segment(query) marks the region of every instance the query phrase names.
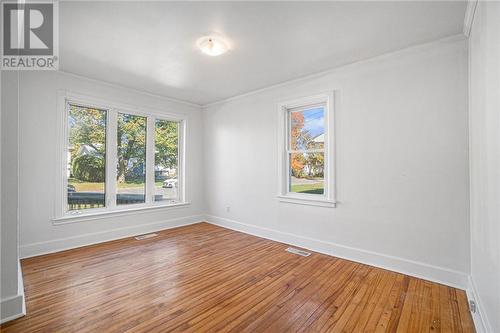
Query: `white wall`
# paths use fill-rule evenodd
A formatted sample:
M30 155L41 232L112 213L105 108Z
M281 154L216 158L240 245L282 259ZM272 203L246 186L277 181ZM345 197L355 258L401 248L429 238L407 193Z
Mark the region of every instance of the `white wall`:
M23 312L24 298L22 282L18 281L20 274L20 269L18 255L18 143L18 79L17 74L11 72L10 75L1 74L1 150L1 215L1 249L0 298L1 309L0 322L20 316Z
M475 14L469 43L470 79L470 152L471 199L471 273L474 292L487 332L500 332L500 3L479 1Z
M203 112L197 107L67 74L52 72L22 72L20 76L19 132L11 119L5 126L4 105L13 105L15 93L2 89L3 96L10 96L7 101L2 100L2 206L7 188L17 191L17 179L11 175L18 169L13 158L16 138L19 134L19 220L21 257L72 247L200 220L207 211L211 222L296 244L316 250L458 286L465 287L470 268L469 200L468 195L467 48L465 39L451 38L343 67L323 74L277 86L207 107ZM187 114L189 118L187 188L191 205L187 208L147 211L131 215L53 226L58 141L58 120L57 93L61 89L127 104ZM277 102L333 90L338 96L336 113L337 209L277 202ZM15 82L15 74L4 72L2 84ZM492 282L486 277L477 277L482 285ZM4 206L2 207L2 241L4 236ZM6 236L15 238L17 228ZM488 267L473 260L473 266ZM13 112L7 117L18 117Z
M464 287L469 269L468 190L467 79L467 47L464 38L450 38L348 66L320 75L264 90L207 107L203 113L206 175L205 188L209 220L219 224L365 262ZM336 113L337 185L338 208L311 207L277 201L277 102L331 90L335 90L339 98Z
M19 169L20 177L19 184L20 256L24 257L111 239L187 223L197 222L203 219L204 207L201 186L202 182L201 153L201 112L199 107L179 103L163 98L67 74L54 72L30 72L26 71L21 73L19 90L20 98L19 120L20 160ZM71 92L90 96L132 106L152 108L171 113L182 113L188 116L187 158L187 195L191 205L183 208L150 210L124 216L60 225L52 225L57 188L55 188L58 164L58 100L58 92L62 89Z

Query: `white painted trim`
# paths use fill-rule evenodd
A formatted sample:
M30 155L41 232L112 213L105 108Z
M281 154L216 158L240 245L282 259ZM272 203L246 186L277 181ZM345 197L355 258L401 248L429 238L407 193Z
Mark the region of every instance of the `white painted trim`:
M128 113L141 116L153 116L168 120L177 121L181 121L187 118L187 114L175 112L172 108L164 108L152 107L147 105L126 103L103 96L91 95L70 90L60 89L59 91L59 96L64 98L75 104L80 104L106 110L114 110L123 113Z
M19 211L17 208L15 218L16 226L16 234L11 236L16 238L16 246L15 253L11 253L10 255L15 255L18 262L17 265L17 294L0 300L0 324L10 321L23 316L26 314L26 309L24 293L24 288L21 267L19 260ZM15 162L18 167L15 173L10 176L15 178L16 184L16 203L19 204L19 176L20 154L20 133L19 129L20 127L19 122L20 114L19 110L20 100L20 71L18 71L16 80L17 86L17 99L16 104L17 108L16 117L16 141L15 147L16 157ZM4 181L0 180L0 184ZM1 120L0 122L0 128L1 126Z
M117 203L116 199L117 193L117 184L116 177L118 161L118 151L117 144L118 140L117 136L118 130L118 112L111 112L107 111L106 136L105 159L106 157L105 166L105 209L112 210L117 208ZM64 199L65 203L61 217L68 213L66 211L67 203L67 198ZM68 133L65 139L67 145L69 137ZM63 180L67 181L66 176Z
M442 267L432 265L407 259L342 245L302 236L253 225L210 215L206 215L207 222L216 225L268 239L284 243L317 252L349 260L385 269L439 283L461 289L467 289L468 283L468 275L465 273Z
M471 313L477 333L487 333L494 332L491 323L484 310L483 303L478 292L472 276L469 276L469 284L466 292L468 301L474 301L476 305L476 313ZM468 0L464 21L464 27L463 32L466 37L470 37L472 30L473 23L476 10L478 4L478 0ZM471 90L470 74L471 68L470 62L471 56L471 51L469 46L468 51L468 74L469 78L468 87L468 97L467 101L468 107L468 124L471 125L471 114L470 110ZM468 151L470 156L471 146L471 134L468 128ZM470 194L470 189L472 186L472 180L469 176L469 196ZM469 155L469 171L472 167L472 162Z
M16 295L0 300L0 324L22 317L26 315L26 308L24 290L23 278L21 265L18 260L18 290Z
M188 120L187 118L179 122L178 129L179 130L178 137L178 159L177 171L178 191L177 195L180 202L189 202L190 199L188 195L187 186L187 170L186 166L188 165L188 152L187 145L191 143L187 138L188 129L189 127Z
M18 295L13 296L0 300L1 311L1 315L0 324L22 317L27 313L23 310L25 301L24 300L24 295Z
M138 235L192 224L200 222L204 220L204 215L194 215L160 221L151 223L118 228L104 231L91 233L70 237L22 245L20 247L20 258L26 258L51 253L67 250L80 247L104 242L119 239L126 238Z
M465 31L465 23L464 25L464 32L427 43L415 45L405 48L360 60L352 62L315 73L307 75L294 79L288 80L257 89L205 104L200 104L171 97L157 94L123 85L95 79L74 73L59 70L58 72L64 75L97 83L106 85L118 89L123 89L132 92L171 102L185 105L204 110L210 107L259 93L295 83L312 79L326 75L337 71L346 68L356 67L360 65L388 58L399 57L408 54L419 52L423 50L432 48L436 46L455 42L464 39ZM470 0L470 2L477 2L477 0Z
M475 11L477 6L478 0L468 0L464 19L463 34L467 37L471 36L470 35L473 23Z
M327 207L332 208L336 207L336 202L323 199L324 200L318 199L312 199L308 197L304 198L300 197L301 198L297 198L289 195L278 195L277 198L280 202L283 202L297 204L313 206Z
M469 276L469 284L466 290L467 296L468 301L474 301L476 305L476 313L471 313L477 333L489 333L494 332L485 312L484 313L481 300L476 288L473 280L471 276Z
M56 168L56 197L53 216L54 224L62 224L58 221L72 221L79 222L99 218L98 215L109 214L121 215L120 212L127 212L152 208L180 206L189 204L185 192L185 154L187 114L166 113L160 110L139 105L124 104L103 98L90 96L62 89L58 91L58 154L54 159L58 164ZM68 126L67 124L69 104L93 107L107 112L106 135L106 158L105 207L88 209L80 211L67 211L67 163ZM146 199L144 203L135 204L131 208L127 205L119 206L116 203L117 190L115 181L117 160L116 136L117 130L117 118L119 113L133 114L147 118L147 128L146 165L147 171L146 178ZM154 185L154 165L147 166L154 163L154 123L156 119L179 122L179 145L178 170L179 198L180 202L168 205L153 202L152 197Z
M217 101L200 105L204 112L210 107L241 99L250 96L275 89L322 77L334 73L346 70L351 70L356 69L367 64L379 62L379 61L393 59L422 52L433 49L439 46L450 44L466 39L467 38L461 33L430 42L412 46L361 60L352 62L312 74L304 76L294 79L285 81L265 87Z
M123 209L111 210L94 211L86 213L75 215L66 215L62 217L52 219L52 225L59 225L71 223L75 223L93 220L104 219L109 219L113 217L121 216L125 215L128 216L136 214L145 213L149 211L158 209L167 210L186 207L191 204L188 202L178 202L180 203L166 204L156 204L146 205L138 207L128 207Z
M335 187L336 182L335 177L335 125L334 117L335 113L335 91L329 91L310 96L298 97L277 103L278 119L277 123L279 136L277 142L278 166L278 191L277 198L282 202L304 204L327 207L335 207L336 192ZM324 148L316 150L304 150L304 152L309 152L320 151L324 153L325 160L324 177L324 194L320 195L316 194L308 194L294 193L289 191L290 185L290 179L289 175L290 169L289 154L297 151L290 148L290 112L312 108L318 106L324 107L324 134L325 138L324 143Z
M455 42L464 39L465 29L464 24L464 33L457 34L427 43L415 45L405 48L360 60L352 62L315 73L307 75L294 79L288 80L257 89L205 104L200 104L171 97L157 94L123 85L95 79L74 73L59 70L58 72L64 75L102 84L115 88L127 90L136 93L171 102L185 105L204 110L210 107L260 93L266 91L304 81L327 75L336 71L346 69L381 60L388 58L393 58L402 56L406 54L410 54L420 52L427 49L430 49L436 46ZM477 2L477 0L469 0L473 2Z
M125 90L147 96L159 99L170 102L189 106L199 108L203 105L179 99L178 99L164 95L161 95L138 89L106 81L94 79L89 77L69 72L58 70L59 73L72 77L85 80L92 82L106 85L112 87L116 89Z
M146 117L147 124L146 129L146 172L145 176L146 184L145 203L150 205L155 203L154 199L155 189L155 149L156 151L155 143L156 119L153 117Z

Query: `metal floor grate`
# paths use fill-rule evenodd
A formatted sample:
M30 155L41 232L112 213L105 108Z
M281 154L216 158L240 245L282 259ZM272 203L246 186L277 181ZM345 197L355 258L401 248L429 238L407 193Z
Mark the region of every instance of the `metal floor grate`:
M158 236L158 234L156 233L149 233L151 234L147 234L136 236L135 239L138 240L142 240Z
M306 251L295 248L290 247L286 249L286 251L291 253L306 257L311 255L311 253Z

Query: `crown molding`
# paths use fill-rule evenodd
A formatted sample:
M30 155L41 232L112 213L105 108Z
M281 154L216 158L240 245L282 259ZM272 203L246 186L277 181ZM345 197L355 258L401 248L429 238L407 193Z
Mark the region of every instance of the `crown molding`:
M121 89L155 98L170 102L184 105L192 107L199 108L203 105L188 101L171 97L164 95L158 94L135 88L107 81L95 79L90 77L62 70L58 70L57 72L64 75L73 77L109 86L110 87Z
M415 45L393 51L388 52L364 59L359 60L338 66L322 71L272 85L244 93L213 102L201 105L202 110L204 111L208 110L208 108L219 105L270 90L322 77L333 73L358 67L367 64L385 60L388 59L392 59L407 55L425 51L444 45L452 44L465 39L466 37L461 33L450 36L429 42Z
M61 70L58 70L59 73L78 78L101 83L113 87L127 90L172 102L198 108L205 110L210 107L221 104L265 91L323 76L337 71L343 69L391 57L397 57L401 55L434 47L438 45L446 44L455 42L469 36L471 29L475 10L478 0L468 0L464 21L463 34L461 33L426 43L415 45L367 58L338 66L322 71L282 82L258 89L250 91L212 102L204 104L200 104L163 95L153 93L143 90L137 89L132 87L95 79L82 75Z
M468 0L464 19L463 34L467 37L469 37L471 32L475 11L477 6L478 0Z

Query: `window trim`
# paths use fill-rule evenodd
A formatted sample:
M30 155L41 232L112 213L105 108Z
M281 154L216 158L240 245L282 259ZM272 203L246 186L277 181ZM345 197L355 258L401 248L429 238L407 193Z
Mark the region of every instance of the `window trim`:
M118 103L81 94L60 90L58 94L58 108L59 116L58 129L58 146L56 159L57 163L56 186L57 199L55 202L53 224L62 224L96 219L101 217L118 216L127 213L145 211L149 209L168 208L176 208L189 205L186 188L186 151L187 115L165 112L145 106L136 106ZM93 208L77 211L67 211L67 146L69 130L67 121L69 104L76 104L81 106L98 108L107 112L106 135L106 167L105 198L106 206L101 208ZM116 171L112 166L117 164L117 119L118 113L123 113L147 117L146 146L146 202L128 205L117 205L115 196L117 184L113 181ZM154 142L154 131L149 128L155 128L154 124L156 119L179 122L178 177L178 201L165 203L161 201L155 202L153 198L154 192L154 168L155 155ZM153 127L148 126L152 123Z
M278 103L278 193L277 198L281 202L327 207L336 207L335 174L335 156L334 152L335 138L335 128L334 116L335 104L334 91L319 94ZM320 104L325 106L325 135L324 152L325 156L324 191L324 195L313 194L295 193L289 191L289 155L290 138L289 134L290 130L289 113L292 111L297 111L304 110Z

